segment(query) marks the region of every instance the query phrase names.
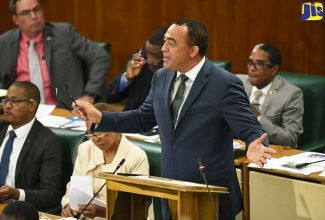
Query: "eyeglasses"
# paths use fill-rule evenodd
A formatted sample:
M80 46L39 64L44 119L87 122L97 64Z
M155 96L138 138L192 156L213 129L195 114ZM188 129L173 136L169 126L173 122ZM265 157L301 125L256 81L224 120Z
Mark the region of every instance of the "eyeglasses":
M10 98L5 98L1 100L1 104L4 106L8 103L9 103L14 106L18 106L20 104L18 103L25 102L31 102L36 100L32 99L27 99L25 100L17 98L13 98L9 99Z
M95 132L93 133L89 133L85 134L85 137L90 140L94 139L95 137L100 138L104 137L106 133L104 132Z
M69 92L67 83L65 86L66 86L66 91L70 97L71 99L74 103L76 107L77 108L75 108L71 110L61 99L58 95L58 90L56 87L56 96L62 104L66 109L73 113L78 109L79 109L79 107L76 102L76 101L73 97Z
M30 17L32 12L36 15L38 15L41 11L41 6L38 6L33 9L31 10L25 10L21 12L16 14L16 15L20 16L24 18Z
M248 68L249 68L253 65L255 66L253 67L259 70L263 69L265 66L269 66L270 67L274 66L274 64L270 63L261 62L259 61L255 63L251 60L248 60L245 62Z

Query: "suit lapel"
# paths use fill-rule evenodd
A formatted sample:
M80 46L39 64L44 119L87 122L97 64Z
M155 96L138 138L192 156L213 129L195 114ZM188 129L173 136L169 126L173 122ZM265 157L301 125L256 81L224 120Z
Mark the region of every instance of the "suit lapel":
M18 158L16 167L15 180L19 174L22 167L23 162L24 158L29 150L31 146L32 142L32 140L34 140L36 134L39 129L40 123L37 121L35 121L30 131L27 136L20 153Z
M169 124L169 127L173 128L172 119L171 102L171 92L174 85L175 79L176 81L177 72L175 71L170 71L170 73L163 73L166 74L166 89L165 89L163 97L165 97L164 102L164 106L167 107L165 108L170 110L168 111L166 111L166 120Z
M196 78L188 95L180 112L178 123L181 123L181 121L184 116L188 110L189 108L196 99L201 92L204 87L208 81L206 76L210 74L211 68L211 64L206 57L206 60L203 66L199 72Z
M5 64L10 66L10 72L15 74L10 74L9 78L11 78L5 83L9 83L8 88L11 84L11 82L14 82L16 78L17 59L19 51L19 46L21 30L19 27L13 34L13 36L9 44L10 44L10 49L8 52L8 57L10 57L10 59L7 59L11 62L9 64Z
M51 56L52 40L52 34L50 30L47 26L45 26L43 38L44 46L45 59L47 64L47 68L49 72L50 76L51 74L50 70L51 64Z
M244 86L245 90L245 91L247 94L249 100L251 93L252 89L252 85L249 83L249 79L246 80L248 81L246 81Z
M1 148L2 142L3 142L7 132L9 124L8 124L3 120L2 122L1 120L1 125L4 125L2 126L1 126L0 135L0 139L1 141L0 146Z

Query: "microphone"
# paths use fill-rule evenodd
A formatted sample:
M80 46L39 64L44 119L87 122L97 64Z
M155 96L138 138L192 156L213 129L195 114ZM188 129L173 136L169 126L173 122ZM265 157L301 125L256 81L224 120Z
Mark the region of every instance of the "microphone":
M208 185L204 172L205 166L203 165L201 157L197 159L199 160L198 161L199 169L201 173L207 187L208 192L212 206L213 206L215 216L217 220L218 220L218 215L213 199Z
M325 161L325 160L320 160L318 161L310 162L306 163L302 163L294 165L293 166L293 167L298 169L303 168L306 166L308 166L308 165L316 163Z
M99 193L106 184L106 181L101 187L95 194L92 198L84 208L78 215L76 218L78 220L79 220L81 216L84 212L86 209L91 203L94 199ZM115 174L120 167L124 164L125 160L124 157L117 166L112 174Z

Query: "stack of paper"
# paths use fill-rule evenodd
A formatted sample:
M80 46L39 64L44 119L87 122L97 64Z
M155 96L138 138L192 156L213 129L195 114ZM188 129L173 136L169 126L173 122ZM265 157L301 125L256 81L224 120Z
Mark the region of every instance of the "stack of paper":
M75 210L78 209L78 204L88 204L93 197L93 193L92 188L93 188L92 183L92 177L88 176L71 176L70 189L69 203L71 208ZM106 207L106 204L96 198L94 198L94 200L90 203L95 204L96 204L103 207Z
M323 160L325 158L325 154L313 152L305 152L303 153L291 156L285 156L278 159L276 158L269 159L267 160L267 164L265 164L263 168L270 169L274 169L283 170L295 173L303 174L304 175L308 175L315 172L324 171L325 166L325 162L314 163L304 167L300 168L296 168L291 165L293 164L297 164L315 162ZM247 166L252 167L257 167L259 166L253 163L251 163Z

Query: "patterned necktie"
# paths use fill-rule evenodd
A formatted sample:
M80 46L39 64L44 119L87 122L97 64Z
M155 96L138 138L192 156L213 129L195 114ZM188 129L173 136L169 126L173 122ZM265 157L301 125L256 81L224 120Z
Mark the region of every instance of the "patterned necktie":
M251 104L255 105L259 107L260 103L259 102L260 97L264 94L259 90L258 90L254 92L254 99Z
M38 54L35 48L35 42L32 40L29 41L28 56L28 60L30 75L30 81L36 85L39 89L40 91L41 99L40 103L45 103L44 91L44 87L41 69L40 64L40 62Z
M0 164L0 186L6 185L5 184L6 178L8 173L10 158L10 156L12 151L14 139L16 136L14 130L10 130L12 131L9 131L9 137L4 147L4 148Z
M181 81L181 82L178 87L176 94L173 101L172 102L172 107L173 123L174 129L175 127L178 119L178 115L180 108L180 107L182 103L184 98L184 94L186 86L186 82L188 79L188 77L186 75L182 74L180 75Z

